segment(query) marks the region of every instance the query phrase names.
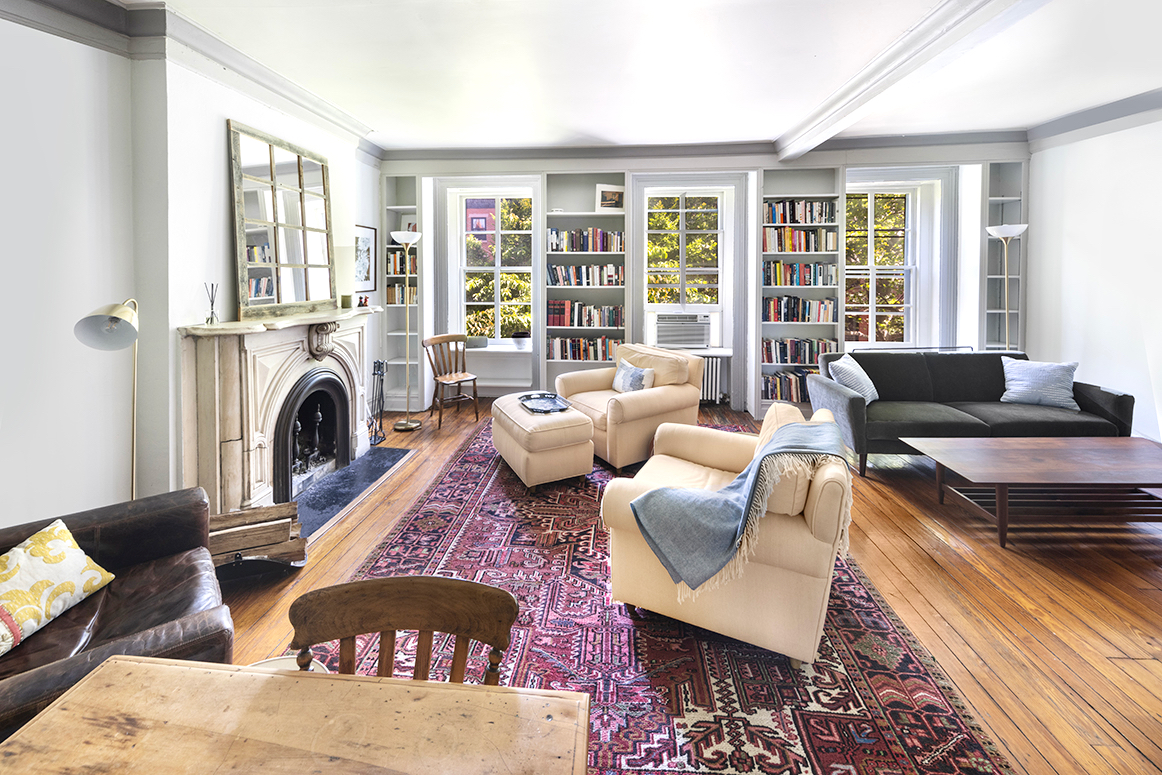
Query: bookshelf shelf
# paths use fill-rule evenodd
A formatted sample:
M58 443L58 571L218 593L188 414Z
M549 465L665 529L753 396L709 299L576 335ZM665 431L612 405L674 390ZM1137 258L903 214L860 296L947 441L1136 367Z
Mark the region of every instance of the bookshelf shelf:
M1014 237L1009 241L1007 271L1005 266L1003 241L986 233L981 241L980 308L981 327L979 339L981 349L1025 349L1025 286L1024 282L1025 234ZM1027 222L1025 196L1028 186L1028 164L1023 161L990 162L983 166L982 219L984 227ZM1008 310L1006 315L1005 303L1006 287L1008 291Z

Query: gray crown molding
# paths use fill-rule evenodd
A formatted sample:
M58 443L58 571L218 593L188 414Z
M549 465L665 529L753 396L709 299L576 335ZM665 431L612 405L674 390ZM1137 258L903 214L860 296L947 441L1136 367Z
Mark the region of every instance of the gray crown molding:
M103 0L0 0L0 18L135 60L166 58L168 41L173 41L273 92L357 138L364 138L372 129L335 106L239 51L208 31L159 3L148 6L128 8Z
M749 142L679 145L632 145L576 146L522 148L449 148L417 149L386 149L378 156L382 161L529 160L692 157L772 155L775 150L773 143L767 141Z
M1032 150L1039 150L1079 139L1085 139L1129 128L1162 119L1162 115L1147 115L1162 112L1162 89L1157 89L1107 104L1083 110L1043 123L1028 130L1028 137ZM1062 137L1076 133L1074 137Z
M1022 0L943 0L808 115L775 140L779 160L784 161L798 158L840 132L858 118L858 110L891 86Z
M834 137L819 144L814 150L819 152L857 150L885 148L1017 143L1024 144L1030 139L1024 130L1005 131L902 135L855 137Z

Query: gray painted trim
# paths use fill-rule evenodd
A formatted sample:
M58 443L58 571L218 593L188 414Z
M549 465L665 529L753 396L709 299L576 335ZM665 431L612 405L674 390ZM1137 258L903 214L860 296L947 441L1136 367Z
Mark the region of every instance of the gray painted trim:
M1017 143L1025 143L1029 138L1024 130L1006 131L879 136L857 137L834 137L820 144L814 150L818 152L874 149L883 148Z
M384 149L380 158L386 161L498 160L555 159L599 159L768 155L774 154L774 145L768 141L752 142L676 145L620 145L573 147L505 148Z
M798 158L841 131L857 117L857 110L970 33L991 21L1022 0L942 0L921 19L806 116L775 140L780 161L788 161Z
M1162 109L1162 88L1150 91L1110 103L1069 114L1060 118L1049 121L1029 129L1027 133L1029 141L1036 141L1143 113Z
M36 0L39 4L56 9L64 13L119 34L128 35L128 11L125 7L109 2L98 0Z
M0 18L18 24L120 56L129 56L130 40L115 21L112 29L103 25L78 16L39 0L0 0ZM99 5L118 8L103 0L75 0L78 5ZM88 15L101 18L100 12ZM74 3L60 2L63 7Z

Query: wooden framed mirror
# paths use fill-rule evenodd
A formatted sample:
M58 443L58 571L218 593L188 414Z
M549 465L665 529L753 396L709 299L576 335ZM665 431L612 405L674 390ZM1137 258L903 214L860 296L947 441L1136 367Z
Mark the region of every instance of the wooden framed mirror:
M337 308L336 285L328 170L325 158L228 119L232 166L239 311L239 320L274 317Z

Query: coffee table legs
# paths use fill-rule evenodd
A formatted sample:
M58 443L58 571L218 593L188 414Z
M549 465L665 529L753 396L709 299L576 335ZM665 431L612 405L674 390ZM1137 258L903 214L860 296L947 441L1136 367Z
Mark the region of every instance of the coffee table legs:
M1008 485L998 484L995 487L996 499L996 514L999 543L1001 548L1005 548L1007 535L1009 503L1008 502Z
M935 476L938 499L938 503L943 504L945 494L944 490L945 468L943 464L936 462L935 467Z

